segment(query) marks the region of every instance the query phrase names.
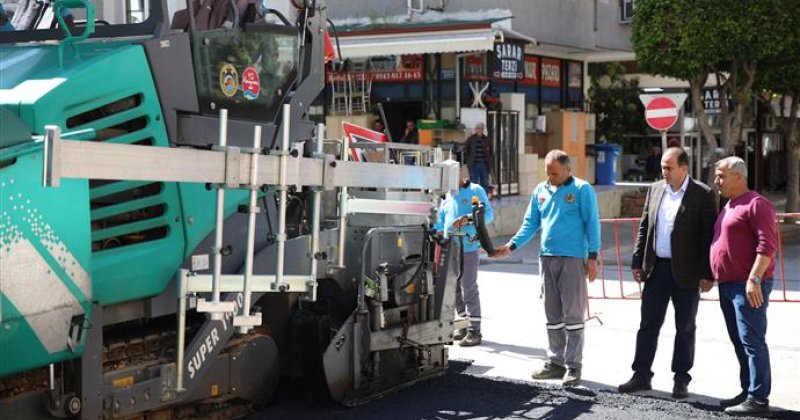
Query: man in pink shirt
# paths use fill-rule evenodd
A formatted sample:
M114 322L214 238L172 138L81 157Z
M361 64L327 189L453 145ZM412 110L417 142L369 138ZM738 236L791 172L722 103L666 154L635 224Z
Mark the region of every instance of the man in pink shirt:
M715 227L710 253L710 264L713 275L719 285L720 305L726 322L728 333L740 365L740 383L743 391L734 398L719 401L728 414L746 416L764 416L770 413L769 400L771 377L769 353L765 338L767 326L767 309L773 284L772 279L774 267L773 255L777 246L775 218L775 209L767 199L747 187L747 165L740 157L728 157L717 162L714 181L721 195L729 200L719 214Z

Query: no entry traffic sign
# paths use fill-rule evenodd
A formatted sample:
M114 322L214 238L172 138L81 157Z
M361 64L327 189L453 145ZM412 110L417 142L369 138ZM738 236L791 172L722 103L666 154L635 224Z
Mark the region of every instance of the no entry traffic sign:
M663 131L667 130L675 124L678 118L678 107L672 99L666 96L658 96L647 102L645 113L645 119L649 126L656 130Z

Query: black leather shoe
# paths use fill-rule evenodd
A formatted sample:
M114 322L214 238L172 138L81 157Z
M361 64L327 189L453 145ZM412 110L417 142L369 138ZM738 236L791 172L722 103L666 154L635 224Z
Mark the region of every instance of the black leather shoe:
M743 390L741 393L734 397L729 399L723 399L719 401L720 406L725 407L729 407L736 406L743 403L747 398L748 394L746 390Z
M630 393L640 391L645 391L653 389L650 382L642 379L639 376L635 375L627 382L622 384L618 386L618 391L622 393Z
M683 399L687 398L689 394L688 389L688 383L680 381L676 381L673 388L672 395L673 399Z

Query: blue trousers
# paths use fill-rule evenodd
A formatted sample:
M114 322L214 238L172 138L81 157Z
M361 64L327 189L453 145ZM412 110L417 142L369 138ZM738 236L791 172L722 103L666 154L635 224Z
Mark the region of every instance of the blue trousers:
M695 348L696 317L699 301L699 288L686 289L678 287L674 280L670 263L665 260L658 260L649 278L645 281L642 295L640 327L637 336L635 357L632 367L636 375L649 382L653 375L651 370L657 348L659 333L664 321L668 304L672 300L675 316L676 333L674 342L672 362L672 370L674 374L674 380L686 383L692 381L688 371L693 367Z
M470 177L470 181L471 181L480 185L486 190L488 191L489 181L489 170L488 166L484 163L477 163L477 162L469 167Z
M764 303L760 308L752 308L747 301L746 292L746 282L729 282L719 284L720 304L726 324L729 337L733 345L740 367L740 382L742 389L747 391L750 397L761 403L768 403L768 398L771 391L771 372L769 352L766 342L768 298L773 286L773 281L764 279L761 286Z

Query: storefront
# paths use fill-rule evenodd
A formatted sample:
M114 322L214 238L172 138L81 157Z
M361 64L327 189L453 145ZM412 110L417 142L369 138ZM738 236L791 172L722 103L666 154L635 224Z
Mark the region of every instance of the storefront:
M432 136L435 144L461 144L471 132L470 122L461 117L462 108L486 108L484 121L497 125L490 128L498 155L496 182L508 184L502 190L503 195L517 193L515 182L518 170L518 154L524 153L525 130L537 130L536 117L555 109L583 109L583 62L525 53L527 45L536 45L536 40L518 33L493 26L493 21L446 24L383 26L379 29L339 31L339 44L344 60L327 68L327 87L324 105L325 115L356 115L362 113L373 115L363 121L368 124L378 116L377 103L382 107L391 137L395 142L399 139L408 120L436 120L438 128ZM504 93L516 93L515 98L524 97L517 109L511 109L500 102Z

